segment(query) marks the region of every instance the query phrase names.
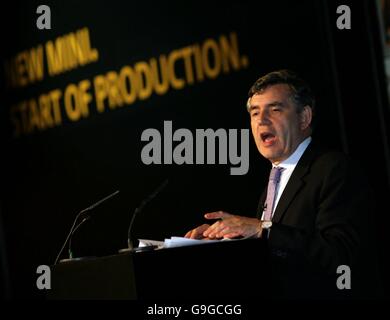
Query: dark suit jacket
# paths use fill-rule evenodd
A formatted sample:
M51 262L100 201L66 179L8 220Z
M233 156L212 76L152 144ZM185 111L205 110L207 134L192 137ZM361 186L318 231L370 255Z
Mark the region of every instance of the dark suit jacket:
M267 243L271 254L272 270L275 285L274 294L278 297L352 297L371 296L376 287L371 278L376 269L375 255L371 255L375 249L372 237L373 199L371 190L361 172L347 156L342 153L328 150L318 147L313 140L300 159L283 192L274 213L272 226ZM351 270L351 290L339 290L336 285L337 278L341 275L336 272L339 265L348 265ZM260 200L258 213L260 217L266 196L266 189Z

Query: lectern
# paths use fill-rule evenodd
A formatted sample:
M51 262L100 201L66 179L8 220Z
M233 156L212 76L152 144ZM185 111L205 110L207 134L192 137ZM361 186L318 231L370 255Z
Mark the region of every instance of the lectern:
M159 249L153 251L125 253L91 259L61 263L52 267L52 289L48 295L48 299L130 299L134 300L151 299L173 299L216 298L245 298L254 295L259 299L269 286L270 278L266 276L269 268L265 242L260 239L247 239L243 240L227 241L191 246ZM253 290L253 288L264 288L261 290Z

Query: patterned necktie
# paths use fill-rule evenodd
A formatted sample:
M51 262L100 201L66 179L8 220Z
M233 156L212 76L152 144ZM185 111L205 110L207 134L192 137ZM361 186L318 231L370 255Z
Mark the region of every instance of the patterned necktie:
M279 167L273 167L270 173L270 174L267 191L267 196L265 205L265 209L264 220L267 221L271 221L275 198L277 187L279 183L281 174L283 168Z

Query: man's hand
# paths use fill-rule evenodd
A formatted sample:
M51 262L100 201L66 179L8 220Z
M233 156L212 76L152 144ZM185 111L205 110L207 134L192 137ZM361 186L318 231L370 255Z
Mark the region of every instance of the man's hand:
M206 219L221 219L211 225L204 224L188 232L185 237L194 239L209 238L207 239L224 238L233 238L241 236L244 237L253 237L257 238L261 237L261 221L255 218L252 218L235 215L230 214L222 211L217 211L219 212L206 213L205 216Z

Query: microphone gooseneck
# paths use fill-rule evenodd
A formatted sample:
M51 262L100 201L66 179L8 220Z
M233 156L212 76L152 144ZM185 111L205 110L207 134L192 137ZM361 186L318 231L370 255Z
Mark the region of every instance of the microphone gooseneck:
M150 201L156 197L167 185L168 183L168 179L166 179L157 189L141 202L141 203L134 211L128 230L128 247L131 251L133 249L132 236L132 230L134 222L136 217Z
M54 265L56 265L65 247L69 240L69 250L68 248L69 255L69 259L73 259L73 256L71 248L71 243L72 237L76 230L85 222L91 217L89 216L85 216L81 222L77 224L77 223L79 219L84 213L89 211L93 209L101 204L119 193L119 189L104 198L100 200L88 207L80 211L76 216L73 223L71 228L66 238L64 243L55 260Z
M85 222L91 218L90 216L86 216L81 222L79 222L72 232L69 238L68 251L68 253L69 259L73 259L72 244L72 238L75 233Z

